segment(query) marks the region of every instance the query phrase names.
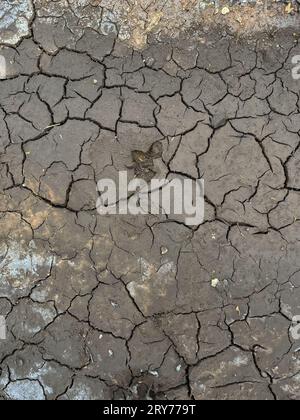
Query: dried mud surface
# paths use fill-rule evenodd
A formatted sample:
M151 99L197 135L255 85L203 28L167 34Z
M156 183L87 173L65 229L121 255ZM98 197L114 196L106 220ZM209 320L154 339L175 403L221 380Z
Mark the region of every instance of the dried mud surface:
M255 40L241 39L219 32L207 33L200 41L166 38L160 42L150 37L142 50L132 49L112 33L104 36L101 31L85 27L77 34L71 30L72 20L64 15L60 20L70 19L69 25L42 24L43 1L37 1L33 17L28 20L28 34L14 46L3 45L0 52L6 59L8 75L0 84L0 313L7 320L7 339L0 341L0 389L2 399L231 399L300 400L299 344L290 334L293 317L300 314L300 215L299 82L291 78L291 58L300 52L300 47L294 30L282 30L257 36ZM169 177L204 178L206 190L205 223L196 227L187 226L182 219L151 216L99 216L96 211L96 182L102 178L117 178L119 171L126 170L132 149L146 150L155 141L160 141L165 149L158 169Z

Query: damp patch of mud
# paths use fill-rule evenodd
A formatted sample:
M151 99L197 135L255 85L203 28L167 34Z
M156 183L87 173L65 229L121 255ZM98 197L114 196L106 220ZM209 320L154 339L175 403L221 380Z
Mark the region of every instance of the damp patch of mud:
M270 0L246 1L237 2L200 0L167 0L163 1L157 0L129 0L125 2L117 2L113 0L80 0L72 2L72 5L65 1L51 2L43 0L36 0L38 20L56 27L63 25L63 20L67 18L69 31L78 38L82 35L84 28L88 27L100 32L105 35L112 34L117 34L120 40L125 41L135 48L143 48L147 43L149 37L154 36L158 41L162 41L165 37L172 38L178 38L183 33L188 32L190 38L199 39L205 33L213 29L220 28L239 36L252 34L273 28L296 27L299 23L298 7L297 3L289 3L288 8L286 3Z
M150 38L154 37L157 41L162 41L166 38L179 38L184 32L191 38L199 41L208 31L219 29L239 37L253 35L258 32L269 31L275 28L299 27L299 7L296 1L287 2L274 0L241 1L197 0L130 0L124 2L117 2L113 0L75 0L71 2L66 0L59 0L54 2L49 0L10 0L1 5L0 16L0 44L16 44L32 30L37 41L44 43L47 39L49 51L54 52L60 45L62 40L69 41L71 48L83 36L85 29L89 28L103 35L118 37L121 40L138 49L144 48Z

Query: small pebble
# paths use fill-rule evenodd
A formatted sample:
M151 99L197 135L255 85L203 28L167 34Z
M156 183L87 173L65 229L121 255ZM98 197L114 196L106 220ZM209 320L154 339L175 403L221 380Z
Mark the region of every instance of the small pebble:
M219 285L220 282L219 279L215 278L216 279L212 279L211 284L212 287L215 288Z
M221 13L223 15L228 15L226 14L230 13L230 9L226 6L222 8Z
M166 255L168 252L168 248L167 248L163 246L161 248L161 255Z
M153 376L158 377L159 375L157 371L149 371L149 373Z

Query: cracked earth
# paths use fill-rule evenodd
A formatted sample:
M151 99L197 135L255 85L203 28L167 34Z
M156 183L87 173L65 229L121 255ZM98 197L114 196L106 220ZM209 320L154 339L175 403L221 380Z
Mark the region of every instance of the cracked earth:
M261 33L252 41L214 30L197 41L182 37L162 40L148 38L145 47L137 51L111 30L107 33L89 26L73 31L71 17L57 17L57 27L43 7L44 1L37 1L14 14L7 11L17 32L6 21L0 54L6 58L7 74L0 84L0 315L6 318L7 336L0 343L0 399L177 399L300 400L300 343L290 335L294 316L300 315L300 203L300 82L292 79L292 57L300 53L300 46L294 30L279 30L271 35ZM155 169L166 177L203 178L205 182L205 222L198 226L187 226L181 217L153 216L101 216L96 212L97 180L104 178L118 179L118 172L128 169L132 149L148 150L156 140L163 145L163 154ZM61 11L54 1L57 16Z

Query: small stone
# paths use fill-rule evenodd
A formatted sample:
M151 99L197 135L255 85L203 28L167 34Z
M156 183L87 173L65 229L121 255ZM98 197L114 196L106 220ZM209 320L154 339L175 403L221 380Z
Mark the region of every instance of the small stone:
M98 80L96 79L95 80L94 78L93 83L95 86L98 82Z
M219 285L220 282L219 279L215 278L216 279L212 279L211 284L212 287L215 288Z
M113 357L114 354L112 350L109 349L108 353L109 355L109 357Z
M180 365L179 364L176 368L176 371L179 372L180 372L182 366Z
M149 373L153 376L158 377L159 375L157 371L149 371Z
M168 252L169 251L168 248L167 248L163 246L161 248L161 255L166 255Z
M230 13L230 11L229 7L226 6L222 8L221 13L222 15L226 15Z

